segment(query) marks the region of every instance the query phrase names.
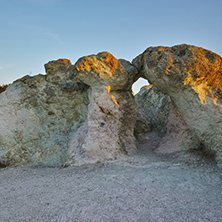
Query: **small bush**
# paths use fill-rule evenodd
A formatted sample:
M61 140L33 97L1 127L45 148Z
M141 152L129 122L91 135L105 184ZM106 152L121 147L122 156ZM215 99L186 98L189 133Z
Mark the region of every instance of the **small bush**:
M5 85L0 85L0 93L4 92L8 86L7 84Z

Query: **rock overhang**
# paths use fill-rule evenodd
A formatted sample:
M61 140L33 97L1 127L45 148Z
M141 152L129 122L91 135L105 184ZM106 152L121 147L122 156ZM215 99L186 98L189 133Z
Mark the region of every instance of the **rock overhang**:
M140 71L140 75L144 78L148 79L149 83L156 85L160 85L159 82L164 82L169 88L163 87L162 86L162 90L166 93L168 93L167 90L174 91L174 93L179 89L186 89L189 84L199 97L202 104L206 103L206 96L210 97L216 105L217 101L221 104L222 88L222 58L217 54L203 48L190 45L183 44L171 47L150 47L145 50L142 54L133 59L132 64L136 66ZM181 87L177 87L179 83Z
M79 81L84 83L94 88L96 87L98 88L110 86L111 90L127 90L131 87L132 83L131 78L127 70L122 63L111 54L107 52L102 52L95 55L91 55L80 58L71 69L72 71L71 78L75 81ZM129 73L132 75L132 72Z

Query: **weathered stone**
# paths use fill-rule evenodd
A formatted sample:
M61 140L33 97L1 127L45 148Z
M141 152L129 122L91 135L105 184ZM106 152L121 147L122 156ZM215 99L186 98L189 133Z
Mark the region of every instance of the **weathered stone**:
M174 105L170 101L170 109L168 114L168 118L167 125L163 128L166 128L166 133L162 139L161 139L159 144L155 151L157 153L164 154L168 154L177 152L181 151L198 150L203 148L202 145L197 137L189 128L183 118L183 117Z
M150 47L142 54L133 60L133 64L137 67L141 75L160 90L170 96L171 99L190 130L195 134L200 142L209 150L215 153L218 162L222 162L222 134L222 104L221 106L222 99L222 58L218 55L207 50L198 47L186 45L178 45L180 46L168 47Z
M135 95L135 100L137 105L139 109L139 113L136 124L135 130L135 134L137 138L140 143L150 143L151 134L155 133L159 139L159 143L153 148L157 153L166 154L181 151L186 151L190 149L199 149L200 143L196 136L190 131L182 116L179 113L177 109L173 104L169 96L163 93L152 85L142 87L139 93ZM156 139L156 137L153 138Z
M165 135L165 134L167 130L166 128L171 107L171 101L169 97L161 92L157 88L152 85L148 85L141 88L139 92L135 96L135 101L139 109L139 115L138 115L136 127L135 132L136 134L141 133L146 133L152 130L156 132L161 135L159 136ZM139 124L143 121L142 127L140 130L141 124ZM143 126L145 123L146 127L144 126Z
M136 150L133 132L137 114L137 109L131 91L131 87L138 74L136 68L128 62L123 59L121 62L108 53L104 52L94 56L90 56L79 59L77 63L73 66L69 60L63 59L55 61L51 61L45 65L47 75L39 75L32 77L26 76L10 85L6 91L0 95L0 116L1 120L0 133L0 163L6 165L21 165L23 164L57 166L73 164L79 164L91 162L103 161L116 158L124 154L134 153ZM88 116L86 115L89 107ZM89 104L88 96L90 100Z
M119 59L120 63L124 66L128 73L128 85L127 83L126 88L127 90L131 90L132 86L132 84L138 80L140 76L139 75L138 69L128 61L123 59Z
M32 77L26 76L16 81L7 88L4 92L0 94L0 163L6 165L19 165L26 164L35 165L62 166L68 157L67 153L70 137L81 125L85 120L87 116L88 96L88 86L81 83L74 82L70 79L68 71L71 65L69 61L65 60L60 60L48 62L45 66L47 75L39 75Z
M215 153L218 162L222 163L222 120L221 116L222 110L222 58L214 53L194 46L181 45L173 47L161 47L149 48L142 54L133 60L133 64L125 60L118 60L110 54L106 52L80 58L74 66L67 58L49 62L44 66L48 75L26 76L16 81L0 94L0 166L29 164L36 165L58 166L99 162L115 159L124 154L131 154L136 152L134 133L134 126L137 138L143 140L147 134L154 135L156 152L163 153L170 153L183 150L196 149L203 147ZM145 86L135 98L140 111L135 127L138 110L131 90L132 84L140 77L146 78L154 87L147 89ZM159 137L159 142L155 141Z
M86 121L74 136L73 143L70 147L69 154L72 158L66 163L67 165L72 164L91 163L95 162L115 159L121 155L135 153L136 149L134 136L133 134L135 122L136 122L137 110L131 91L131 87L135 77L138 74L136 68L126 62L122 62L128 67L125 68L120 61L107 52L103 52L98 54L80 58L72 68L72 73L71 78L75 81L84 83L90 86L91 90L89 97L88 116Z

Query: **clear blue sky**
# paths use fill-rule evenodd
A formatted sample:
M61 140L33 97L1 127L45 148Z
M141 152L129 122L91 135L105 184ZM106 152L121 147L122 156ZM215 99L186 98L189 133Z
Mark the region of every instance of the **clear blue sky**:
M61 58L68 58L74 63L82 56L91 54L95 54L102 51L107 51L113 54L117 58L123 58L130 61L150 46L170 46L185 43L200 46L222 55L222 0L113 0L82 0L0 0L0 25L1 29L0 36L0 84L4 84L9 83L27 74L34 75L40 73L45 73L43 65L49 61Z

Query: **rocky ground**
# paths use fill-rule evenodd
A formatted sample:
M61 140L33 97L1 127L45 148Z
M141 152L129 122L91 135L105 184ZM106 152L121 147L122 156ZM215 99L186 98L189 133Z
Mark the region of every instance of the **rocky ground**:
M222 221L222 172L217 166L211 158L195 153L178 153L167 156L158 156L150 150L144 149L145 145L141 145L140 152L136 156L113 162L64 168L30 167L5 168L0 170L0 222L13 221L19 222L54 221L60 222L73 221L151 221L173 221L200 222L205 221L218 222Z

